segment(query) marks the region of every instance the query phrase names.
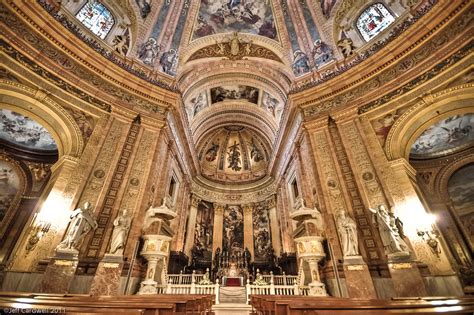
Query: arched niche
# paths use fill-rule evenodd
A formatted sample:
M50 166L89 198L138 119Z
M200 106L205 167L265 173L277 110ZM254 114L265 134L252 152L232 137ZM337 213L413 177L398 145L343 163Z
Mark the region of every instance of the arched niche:
M62 107L49 97L47 93L41 90L37 90L18 84L13 84L0 81L0 108L4 108L26 116L37 122L47 129L57 144L59 158L66 156L79 157L84 149L84 141L79 127L72 116Z
M389 160L395 160L401 158L409 160L411 147L418 137L428 128L441 120L456 115L461 115L474 112L474 108L473 104L474 98L474 84L467 84L433 94L424 96L414 105L403 113L393 125L388 134L385 144L385 151L386 155Z

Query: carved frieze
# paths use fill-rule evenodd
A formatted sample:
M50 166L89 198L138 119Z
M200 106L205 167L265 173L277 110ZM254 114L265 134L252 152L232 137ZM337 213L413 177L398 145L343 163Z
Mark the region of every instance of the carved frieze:
M259 45L255 44L251 41L243 41L235 32L233 36L231 39L221 41L209 46L204 47L195 52L189 57L188 61L206 58L219 57L227 58L231 60L239 60L248 57L262 58L282 62L282 60L273 52L269 49Z

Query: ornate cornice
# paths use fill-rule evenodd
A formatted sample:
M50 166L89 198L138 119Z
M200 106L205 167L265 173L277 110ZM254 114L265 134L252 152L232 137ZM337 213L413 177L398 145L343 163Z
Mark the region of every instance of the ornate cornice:
M25 66L36 74L45 79L49 82L54 84L58 87L68 92L73 94L77 97L86 102L103 111L111 112L112 106L86 93L72 85L64 81L59 77L53 74L40 66L32 60L21 53L8 43L1 39L0 40L0 50L22 65Z
M204 200L215 203L222 204L247 204L264 201L273 196L276 192L277 184L274 182L260 189L252 191L236 191L222 192L211 189L206 188L193 181L191 185L191 190L193 194Z
M155 78L157 75L161 75L156 71L149 71L149 74L145 73L142 69L148 67L145 65L141 65L138 68L136 63L128 62L124 58L119 56L112 51L107 50L101 43L85 35L80 27L79 27L74 23L70 21L63 15L58 14L56 7L52 6L45 0L37 0L37 1L45 11L70 32L80 40L82 41L95 51L107 59L131 74L152 84L171 91L175 91L174 84L173 82L167 82ZM135 20L132 19L132 25L134 25ZM131 10L131 7L125 9ZM134 15L130 18L135 18Z
M399 83L402 77L420 65L420 69L416 69L418 73L423 71L422 67L430 67L427 59L431 57L432 63L436 60L432 56L433 51L443 48L448 56L450 50L454 50L453 45L449 45L451 38L464 32L471 21L473 13L467 10L466 13L462 15L455 21L451 23L452 27L445 28L433 36L427 41L426 40L433 31L430 31L410 47L417 47L424 40L424 44L416 50L412 49L401 53L377 69L377 74L372 72L354 81L342 88L300 104L304 109L305 116L309 117L318 115L319 113L328 111L341 106L348 105L363 97L367 100L368 94L377 90L379 95L384 84L391 82ZM445 20L434 29L436 29L445 24ZM468 51L472 49L471 44L467 44ZM353 88L353 86L363 81L363 83ZM402 54L406 57L400 58ZM394 63L395 59L399 61ZM451 15L455 15L454 11ZM459 7L456 12L460 10ZM336 93L337 96L333 97ZM386 66L391 65L391 67ZM398 79L398 81L393 80Z
M324 68L318 79L314 76L307 75L298 80L292 92L293 93L297 93L311 88L331 80L343 74L354 67L360 64L374 55L407 30L435 6L438 1L432 1L429 5L424 6L415 12L412 16L401 22L398 22L398 24L387 37L373 44L365 51L359 53L356 58L353 59L348 62L341 65L337 65L334 69L325 69ZM374 73L370 73L371 76Z
M5 32L5 36L10 45L18 45L29 54L34 55L38 52L43 52L37 60L52 62L52 66L47 69L50 71L55 70L68 75L63 75L65 79L69 79L70 82L78 82L78 86L87 84L100 90L119 103L149 112L164 115L167 109L172 104L162 99L165 97L156 97L157 93L147 93L139 83L132 87L122 79L118 79L111 70L106 72L99 68L98 64L93 65L66 47L56 39L39 26L13 3L14 2L7 2L15 12L3 4L0 5L0 12L3 21L8 27L8 32ZM37 32L32 32L33 27Z

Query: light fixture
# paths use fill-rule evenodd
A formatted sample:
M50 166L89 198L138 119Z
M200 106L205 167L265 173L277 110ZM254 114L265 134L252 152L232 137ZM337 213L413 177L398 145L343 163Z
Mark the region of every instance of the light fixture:
M26 250L27 254L34 250L36 246L43 236L47 233L48 233L51 227L51 223L44 221L40 221L34 223L31 228L26 246Z
M441 248L438 239L440 235L438 231L433 226L436 220L436 216L432 214L426 214L424 220L423 225L426 227L422 229L417 229L417 235L423 239L427 244L430 248L433 253L434 253L438 258L441 252Z

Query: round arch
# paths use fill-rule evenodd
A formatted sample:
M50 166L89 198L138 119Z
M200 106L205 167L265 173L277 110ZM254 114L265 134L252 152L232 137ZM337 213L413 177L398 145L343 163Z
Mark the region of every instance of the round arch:
M390 130L385 143L385 152L388 159L391 160L402 158L409 160L409 156L412 145L416 140L427 128L443 119L447 118L454 115L459 115L474 112L474 108L473 104L474 98L474 84L466 84L450 89L444 90L440 92L422 97L422 99L401 115L399 119L394 124Z
M30 88L20 84L6 81L0 81L0 107L20 113L36 121L46 128L57 144L59 158L66 156L79 157L84 149L84 141L79 127L72 116L62 107L48 96L46 92L42 90Z

